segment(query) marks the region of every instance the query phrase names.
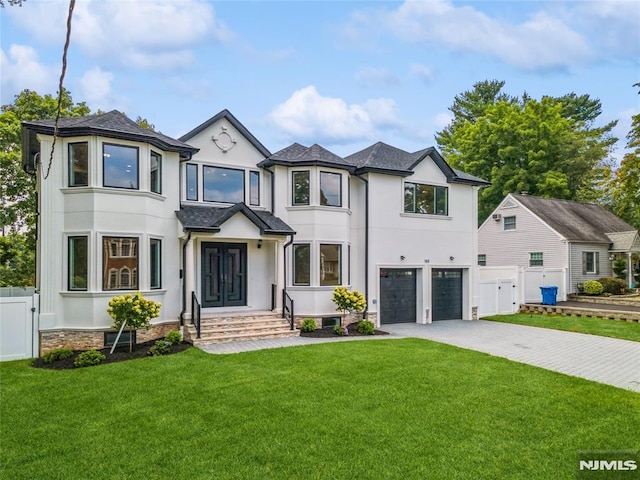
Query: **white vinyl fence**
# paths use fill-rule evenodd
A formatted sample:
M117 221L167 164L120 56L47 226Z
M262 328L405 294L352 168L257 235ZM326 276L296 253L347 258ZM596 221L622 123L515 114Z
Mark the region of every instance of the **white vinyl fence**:
M0 361L6 361L31 358L38 356L38 297L33 288L19 288L9 287L0 289Z
M542 299L540 287L545 286L558 286L557 301L566 301L566 269L557 268L529 267L525 268L514 266L506 266L504 267L479 267L479 300L478 311L479 317L491 315L516 313L522 303L541 303Z

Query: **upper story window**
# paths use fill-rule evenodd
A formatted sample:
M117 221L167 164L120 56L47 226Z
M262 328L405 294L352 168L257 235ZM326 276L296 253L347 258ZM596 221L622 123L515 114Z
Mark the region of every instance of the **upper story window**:
M320 172L320 204L326 206L331 206L342 207L342 175L338 173L326 172Z
M260 205L260 173L256 171L252 171L249 173L250 177L250 188L249 201L251 206L256 206Z
M404 195L404 213L412 213L438 215L448 216L448 187L435 186L415 183L405 182Z
M503 230L515 230L516 228L516 216L508 216L503 218Z
M68 145L69 175L68 187L88 186L88 142L83 142L81 143L72 143Z
M186 164L186 200L198 201L198 166L195 164Z
M307 169L306 171L293 171L292 176L293 191L292 194L292 205L310 205L310 173Z
M132 189L139 189L139 184L138 172L139 170L139 149L136 147L103 143L103 186L110 187Z
M152 193L162 194L162 156L157 153L152 151L150 157L150 189Z
M238 203L244 201L244 171L227 168L203 166L203 197L204 201L227 203Z

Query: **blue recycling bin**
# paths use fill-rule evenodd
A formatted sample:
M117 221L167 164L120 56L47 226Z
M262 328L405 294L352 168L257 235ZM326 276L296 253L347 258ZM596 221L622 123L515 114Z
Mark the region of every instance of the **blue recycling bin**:
M540 287L542 298L542 305L557 305L557 296L558 286L543 286Z

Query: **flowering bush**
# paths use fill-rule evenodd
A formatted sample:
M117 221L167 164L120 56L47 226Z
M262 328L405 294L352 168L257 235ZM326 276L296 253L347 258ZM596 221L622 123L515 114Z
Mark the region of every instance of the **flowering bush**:
M146 328L147 330L151 328L151 324L150 320L159 316L160 312L161 303L146 299L139 292L134 295L129 294L113 297L110 301L106 312L115 320L111 328L120 329L124 322L131 329Z
M357 291L350 291L345 287L335 287L333 294L333 301L336 305L338 310L346 313L361 312L365 310L367 304L363 294Z

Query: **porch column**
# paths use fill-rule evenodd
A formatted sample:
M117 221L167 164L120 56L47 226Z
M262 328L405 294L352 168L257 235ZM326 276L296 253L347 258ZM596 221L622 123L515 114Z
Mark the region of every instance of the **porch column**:
M276 309L282 311L283 306L282 303L282 291L285 287L284 280L284 246L285 242L281 240L277 240L274 244L275 254L274 253L275 265L275 282L277 286L276 290Z
M634 279L633 273L632 253L630 250L627 255L628 255L627 261L627 265L628 287L633 289Z
M188 315L185 316L190 320L192 317L193 312L191 310L191 299L192 291L196 291L197 284L196 278L197 270L196 266L197 266L196 250L194 246L197 241L197 237L193 237L187 245L185 258L186 262L183 266L183 281L185 282L186 290L186 297ZM199 302L203 301L198 294L198 292L196 292Z

